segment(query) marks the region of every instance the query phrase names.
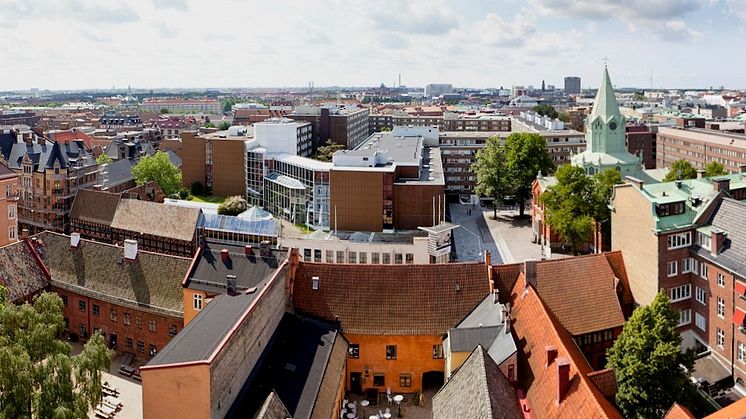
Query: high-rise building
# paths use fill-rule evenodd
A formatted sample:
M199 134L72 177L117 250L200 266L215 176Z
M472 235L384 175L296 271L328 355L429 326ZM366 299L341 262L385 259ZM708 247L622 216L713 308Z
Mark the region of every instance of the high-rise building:
M580 77L574 76L569 76L564 78L564 90L566 94L579 94L581 91L581 81Z
M439 96L444 94L453 93L453 84L429 84L425 86L425 97L432 97Z

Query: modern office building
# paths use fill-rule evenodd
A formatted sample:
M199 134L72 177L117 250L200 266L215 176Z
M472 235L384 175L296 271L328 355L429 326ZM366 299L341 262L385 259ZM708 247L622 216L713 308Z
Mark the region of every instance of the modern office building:
M254 138L265 147L267 153L274 154L280 153L293 154L304 157L309 157L313 154L312 131L312 123L305 121L298 122L288 118L271 118L262 122L258 122L253 125L254 131Z
M676 160L683 159L688 161L699 169L703 169L709 163L714 161L720 163L730 172L739 172L742 165L746 164L746 135L695 128L675 128L661 127L658 131L656 142L656 164L659 168L671 166Z
M313 127L313 147L314 151L328 140L343 145L349 149L355 148L368 137L368 126L369 110L365 108L338 108L307 106L298 106L287 117L294 120L310 122Z
M222 112L221 102L216 99L191 99L169 98L145 98L139 106L141 110L152 112L159 112L163 109L167 109L171 113L202 113L217 114Z
M371 134L387 130L391 130L395 126L434 126L438 127L440 131L511 131L511 119L504 116L487 113L466 113L442 112L441 115L434 115L394 114L382 114L370 115L369 120L369 130Z
M581 78L576 76L569 76L564 78L564 88L565 94L579 94L581 91Z

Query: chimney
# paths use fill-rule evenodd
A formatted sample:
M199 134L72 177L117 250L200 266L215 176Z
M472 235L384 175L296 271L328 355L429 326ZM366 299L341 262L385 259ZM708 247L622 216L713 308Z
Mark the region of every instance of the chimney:
M227 293L231 295L235 294L236 292L236 275L226 275L226 281Z
M710 253L714 256L716 256L722 248L724 244L725 236L725 231L718 229L713 229L711 233Z
M730 181L729 177L724 179L714 179L713 182L713 187L715 191L719 192L725 190L723 191L729 192L730 185Z
M260 256L264 257L268 257L272 255L271 245L270 242L265 240L260 243Z
M253 256L254 254L253 248L252 245L245 245L244 249L245 251L245 255L248 256Z
M644 181L641 180L637 178L630 176L626 176L625 179L626 180L638 187L641 191L644 187Z
M21 237L23 240L27 240L29 237L29 231L27 228L23 228L21 231Z
M546 346L546 367L549 367L556 358L558 354L557 348L553 346L549 345L550 346Z
M221 257L221 259L223 263L227 263L230 257L229 252L227 249L223 249L220 251Z
M697 178L699 179L704 178L705 170L700 169L698 170L697 171Z
M493 304L498 304L499 302L499 291L498 289L494 289L492 293L493 295Z
M491 251L489 250L485 250L484 257L484 261L485 263L488 267L491 266Z
M570 370L570 365L568 359L562 358L557 361L558 385L558 395L557 404L559 405L563 400L566 395L567 391L569 390L570 382L569 374Z
M125 259L129 261L133 261L137 258L138 250L138 242L135 240L129 239L124 240L124 253Z
M537 263L535 259L526 259L524 262L524 274L526 281L526 288L530 284L535 288L537 287L536 280L537 280L536 275L536 265Z
M80 233L78 232L72 232L70 236L70 248L71 250L77 248L79 244L80 240Z

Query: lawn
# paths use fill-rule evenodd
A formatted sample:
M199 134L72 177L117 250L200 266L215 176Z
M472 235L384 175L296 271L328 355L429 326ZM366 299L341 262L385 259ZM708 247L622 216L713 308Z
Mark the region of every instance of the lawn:
M196 195L194 196L193 196L191 201L196 202L202 202L218 204L222 203L225 199L225 197L215 196L200 195Z

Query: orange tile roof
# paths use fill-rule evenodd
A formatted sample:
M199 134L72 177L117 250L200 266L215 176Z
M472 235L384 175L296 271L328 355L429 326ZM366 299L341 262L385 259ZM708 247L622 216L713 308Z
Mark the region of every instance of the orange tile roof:
M500 298L500 302L504 303L508 301L509 296L522 269L523 265L522 263L515 263L511 264L493 265L493 280L495 284L495 288L499 291Z
M710 415L705 417L704 419L742 419L746 418L746 398L743 398L721 409ZM666 419L670 419L667 416Z
M592 371L590 366L570 336L554 318L537 294L533 287L524 288L525 280L521 277L517 282L511 294L514 339L519 343L519 379L526 392L534 418L621 418L622 416L593 383L588 376ZM554 364L546 366L546 349L549 345L557 349L557 359L564 358L568 360L570 371L570 382L568 391L561 402L557 404L558 388L558 379L557 368Z
M52 134L51 139L60 143L65 144L70 143L74 141L79 140L83 142L87 150L90 150L92 146L92 138L83 132L74 128L73 130L55 131L50 134Z
M673 405L664 416L664 419L695 419L695 417L685 406L675 403Z
M536 265L536 289L542 300L569 333L575 336L622 326L625 320L615 289L615 274L603 253L578 257L539 261Z
M634 298L632 294L622 252L621 250L606 252L604 254L615 275L620 281L622 285L622 304L634 304Z
M609 368L599 371L594 371L588 374L588 376L595 385L607 399L613 399L618 391L617 382L614 370Z
M417 265L373 265L333 264L301 262L294 276L293 285L293 301L296 311L329 321L340 321L342 331L348 333L378 335L435 335L445 333L467 315L489 294L488 268L483 262ZM312 279L319 276L319 286L317 290L312 289Z

